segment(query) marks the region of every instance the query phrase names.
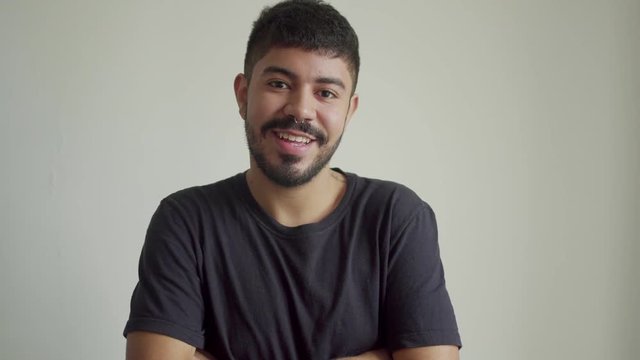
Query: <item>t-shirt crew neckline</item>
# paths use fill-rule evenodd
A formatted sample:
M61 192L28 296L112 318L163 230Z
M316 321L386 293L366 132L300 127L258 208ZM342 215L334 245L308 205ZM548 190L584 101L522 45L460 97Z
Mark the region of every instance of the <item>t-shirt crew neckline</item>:
M299 237L319 233L328 230L340 220L345 214L354 192L357 177L353 174L344 172L338 168L331 168L336 171L345 176L347 186L344 194L337 207L327 216L319 222L300 225L293 227L286 226L278 222L265 211L262 208L257 202L251 193L246 178L246 172L239 173L235 177L234 186L238 189L242 199L243 204L247 207L251 215L261 224L269 230L279 235L287 237Z

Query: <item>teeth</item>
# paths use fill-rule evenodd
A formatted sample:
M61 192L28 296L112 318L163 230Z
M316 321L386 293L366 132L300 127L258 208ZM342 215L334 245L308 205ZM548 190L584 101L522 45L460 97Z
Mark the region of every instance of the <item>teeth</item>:
M287 133L280 133L280 132L276 134L282 139L284 139L295 142L307 144L310 142L310 139L305 137L292 135Z

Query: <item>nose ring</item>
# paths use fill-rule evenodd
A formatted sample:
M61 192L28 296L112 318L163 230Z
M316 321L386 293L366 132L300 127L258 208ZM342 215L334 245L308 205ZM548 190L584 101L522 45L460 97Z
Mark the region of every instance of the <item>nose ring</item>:
M293 118L294 122L294 123L298 124L302 122L303 121L298 121L298 119L294 116L290 116Z

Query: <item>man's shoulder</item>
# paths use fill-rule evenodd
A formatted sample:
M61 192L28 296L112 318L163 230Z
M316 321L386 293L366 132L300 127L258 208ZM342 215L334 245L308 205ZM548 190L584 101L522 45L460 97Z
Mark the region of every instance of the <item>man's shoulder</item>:
M407 219L417 212L426 210L428 212L432 211L428 203L421 198L417 193L407 186L401 183L390 180L360 176L352 173L345 173L349 179L355 182L352 204L357 207L366 207L370 212L381 213L386 213L397 219Z
M384 179L361 176L353 173L345 173L349 179L355 181L355 188L356 196L360 196L369 199L392 202L410 206L412 204L416 205L424 202L417 194L417 193L407 186L401 183L395 181Z
M242 191L241 182L241 178L242 174L235 175L209 184L193 186L181 189L172 193L165 197L161 202L169 204L175 207L184 208L188 208L204 206L208 207L213 206L234 203L236 199Z

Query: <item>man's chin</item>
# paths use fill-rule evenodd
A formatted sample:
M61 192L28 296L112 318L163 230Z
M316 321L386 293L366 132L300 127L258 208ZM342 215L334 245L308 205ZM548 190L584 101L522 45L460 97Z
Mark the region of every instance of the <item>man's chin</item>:
M279 153L272 153L266 156L264 153L257 151L251 151L254 162L261 171L270 181L279 186L287 188L292 188L304 185L313 180L327 165L337 147L337 143L332 147L332 151L312 157L310 153L308 156L303 156Z
M275 184L282 187L288 188L292 188L306 184L315 178L319 172L311 166L304 167L298 160L294 163L281 161L278 165L270 164L266 164L258 162L258 167L265 177Z
M281 163L280 167L281 166L286 166L297 167L302 168L303 166L301 164L303 160L302 157L296 155L286 154L279 154L279 159Z
M286 170L284 171L273 171L267 174L265 174L267 178L277 185L288 188L292 188L304 185L311 181L316 174L311 175L300 171Z

